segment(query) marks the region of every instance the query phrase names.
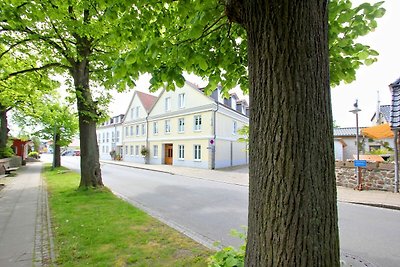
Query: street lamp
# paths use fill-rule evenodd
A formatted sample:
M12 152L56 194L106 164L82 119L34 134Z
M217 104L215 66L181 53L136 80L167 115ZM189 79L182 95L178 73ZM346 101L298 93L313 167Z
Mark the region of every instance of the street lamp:
M358 112L360 112L362 110L358 108L358 100L356 100L356 101L353 106L354 106L354 109L349 111L350 112L356 115L356 140L357 158L357 162L359 159L359 155L360 151L359 146L359 135L358 116ZM357 182L357 186L356 188L361 191L362 190L361 175L360 171L360 167L356 167Z

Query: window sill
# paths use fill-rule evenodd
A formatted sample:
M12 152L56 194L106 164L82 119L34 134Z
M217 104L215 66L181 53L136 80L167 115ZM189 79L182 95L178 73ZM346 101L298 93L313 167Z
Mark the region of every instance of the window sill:
M199 159L195 159L194 162L201 162L203 160Z

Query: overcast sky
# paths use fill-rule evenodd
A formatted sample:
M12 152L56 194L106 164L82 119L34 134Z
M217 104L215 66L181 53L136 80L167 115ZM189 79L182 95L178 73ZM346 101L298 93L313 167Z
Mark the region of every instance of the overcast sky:
M377 98L378 90L381 104L390 104L391 100L390 92L388 85L400 77L400 47L399 43L400 19L400 0L386 0L384 4L386 11L385 16L378 20L378 27L375 31L360 39L361 43L369 45L380 53L377 62L370 66L360 68L357 73L357 80L350 84L343 84L332 89L332 106L334 119L339 126L344 127L351 127L355 126L355 115L349 112L353 107L355 100L358 99L359 107L362 110L359 115L360 126L367 126L372 125L370 121L377 107ZM116 100L110 105L110 115L116 115L125 113L134 91L122 94L116 94ZM148 81L149 77L144 76L137 84L139 90L146 92L149 85ZM354 5L366 2L374 3L378 1L358 0L353 0ZM189 77L188 80L199 84L199 80L193 77Z
M400 0L386 0L384 6L386 10L386 14L382 18L378 20L378 27L375 31L360 39L360 43L367 44L379 52L378 61L370 66L364 66L357 71L357 80L350 84L339 86L331 89L332 94L333 116L339 126L344 127L350 127L355 126L355 115L349 112L353 107L355 100L358 99L359 108L363 111L359 112L360 126L370 126L372 117L377 108L377 98L378 90L381 104L391 104L391 95L388 85L400 77L400 48L399 44L400 22L399 16L400 8ZM374 3L378 1L369 1L353 0L353 4L367 2Z

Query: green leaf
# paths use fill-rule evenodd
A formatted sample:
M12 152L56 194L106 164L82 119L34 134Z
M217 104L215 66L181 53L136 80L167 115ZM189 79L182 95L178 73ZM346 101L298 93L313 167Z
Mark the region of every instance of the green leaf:
M199 38L203 33L203 26L199 24L196 24L192 27L191 32L191 36L195 39Z
M206 71L208 67L208 65L205 59L201 57L199 57L198 60L199 60L198 63L200 68L204 71Z

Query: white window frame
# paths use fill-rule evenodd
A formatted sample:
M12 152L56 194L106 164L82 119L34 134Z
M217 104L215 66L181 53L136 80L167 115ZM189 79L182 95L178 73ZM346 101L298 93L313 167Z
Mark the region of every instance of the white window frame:
M125 155L129 155L129 151L128 146L125 146Z
M178 121L178 131L179 133L183 133L184 131L185 122L184 118L179 118Z
M139 125L136 125L136 136L139 136L140 132Z
M237 133L237 121L233 121L233 127L232 131L233 135L236 135Z
M133 136L133 126L131 124L130 129L130 136Z
M135 156L138 157L139 155L139 145L136 145L135 148Z
M184 145L178 145L178 159L180 160L184 160L184 154L185 152Z
M146 134L146 131L145 124L142 124L141 129L141 134L144 135Z
M194 131L201 131L202 121L201 115L195 115L194 118Z
M171 121L169 120L165 120L165 123L164 132L167 134L171 133Z
M185 108L185 93L182 93L178 95L178 107L181 108Z
M129 136L129 128L127 125L125 128L125 136Z
M133 156L134 154L134 150L133 145L130 145L130 155Z
M106 141L108 144L109 140L109 132L107 132L106 135Z
M165 106L165 111L171 111L171 99L170 97L166 97L165 100L165 104L164 102Z
M158 122L153 122L153 134L156 135L158 134Z
M201 145L194 145L194 160L197 161L201 161Z
M134 108L131 108L131 119L135 118L134 117Z
M153 145L153 158L158 158L158 145Z

